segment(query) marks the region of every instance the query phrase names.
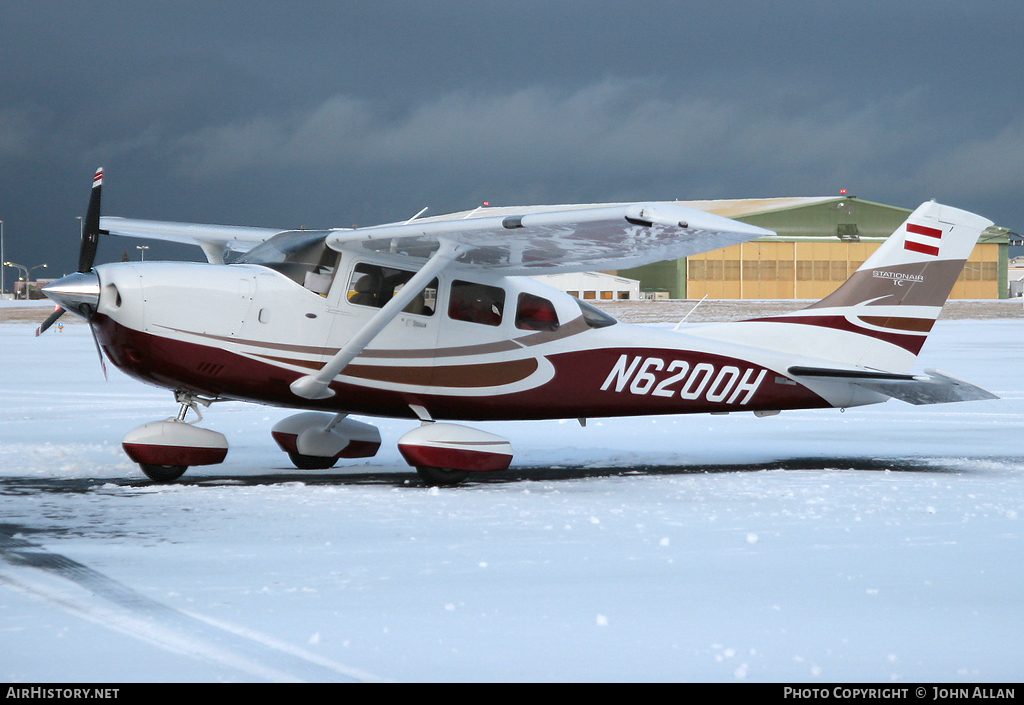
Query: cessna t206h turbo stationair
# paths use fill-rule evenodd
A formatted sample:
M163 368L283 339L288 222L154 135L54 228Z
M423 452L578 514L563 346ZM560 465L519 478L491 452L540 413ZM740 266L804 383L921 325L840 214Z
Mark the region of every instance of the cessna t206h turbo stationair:
M935 202L924 203L836 292L796 313L689 328L682 332L628 325L585 303L524 275L623 268L705 252L774 233L672 202L487 208L366 228L306 231L159 222L100 216L101 169L96 175L84 227L78 272L43 288L59 306L39 333L67 309L87 320L104 355L128 375L174 391L180 409L176 418L148 423L127 433L122 446L152 480L173 481L190 466L222 463L229 447L223 434L198 427L199 407L221 400L241 400L302 410L275 425L271 435L299 469L331 468L340 458L373 457L382 442L377 428L347 415L418 418L422 423L398 441L400 452L428 484L457 484L473 471L505 470L513 457L508 440L452 421L549 419L746 411L765 416L791 409L850 407L895 399L921 404L995 398L989 392L942 373L910 374L912 365L981 232L991 221ZM209 262L123 262L92 266L100 233L198 244ZM224 255L231 250L244 254L225 266Z

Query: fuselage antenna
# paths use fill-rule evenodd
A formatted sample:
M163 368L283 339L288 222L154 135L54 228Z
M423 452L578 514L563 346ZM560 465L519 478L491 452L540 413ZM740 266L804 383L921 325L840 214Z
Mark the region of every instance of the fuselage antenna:
M680 327L700 304L708 297L706 293L705 296L692 307L688 312L675 327L672 331L677 331Z

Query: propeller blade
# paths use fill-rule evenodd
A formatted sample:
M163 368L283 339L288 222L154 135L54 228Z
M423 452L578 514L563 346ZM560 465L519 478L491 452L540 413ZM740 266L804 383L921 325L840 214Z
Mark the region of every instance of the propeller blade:
M37 337L48 329L66 312L65 309L58 305L50 315L36 330L35 334Z
M103 169L99 168L95 174L87 213L83 223L78 272L83 273L91 272L97 250L100 232L99 224L100 218Z
M88 319L88 323L97 352L105 381L109 381L106 367L101 347L99 343L95 328L92 321L92 315Z

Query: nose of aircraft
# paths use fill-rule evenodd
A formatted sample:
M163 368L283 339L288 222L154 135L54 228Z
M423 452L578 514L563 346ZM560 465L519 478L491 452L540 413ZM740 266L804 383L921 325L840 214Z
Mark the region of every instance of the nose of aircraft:
M98 275L94 272L76 272L51 283L42 288L42 293L63 308L84 318L89 319L96 310L98 305L100 294L100 283Z

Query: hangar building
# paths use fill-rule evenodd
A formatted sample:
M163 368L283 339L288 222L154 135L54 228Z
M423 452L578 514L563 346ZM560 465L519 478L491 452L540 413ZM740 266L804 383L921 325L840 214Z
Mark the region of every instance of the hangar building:
M669 298L756 299L821 299L836 290L913 211L847 196L694 201L681 201L680 204L773 230L778 237L760 239L687 258L618 271L619 276L641 280L641 290L668 292ZM1008 236L1015 235L1004 228L992 226L983 233L949 298L974 299L1007 298Z

